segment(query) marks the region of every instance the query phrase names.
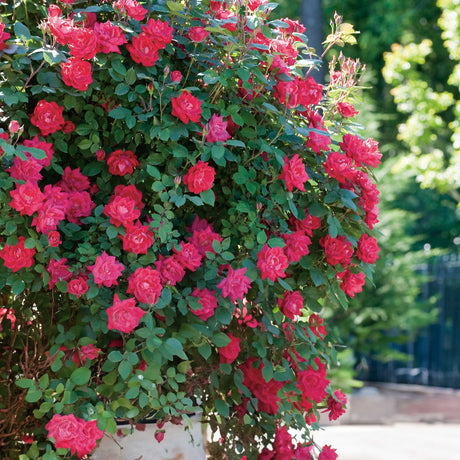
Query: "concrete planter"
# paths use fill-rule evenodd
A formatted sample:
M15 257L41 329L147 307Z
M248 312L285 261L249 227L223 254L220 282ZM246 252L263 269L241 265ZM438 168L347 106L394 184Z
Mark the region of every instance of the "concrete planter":
M190 428L185 421L180 426L168 422L161 428L165 430L164 439L159 443L155 438L155 433L158 428L157 423L149 423L145 425L145 430L141 431L131 428L129 424L118 426L122 431L131 433L127 435L118 435L104 436L99 446L91 456L92 460L206 460L202 430L201 420L199 416L193 416Z

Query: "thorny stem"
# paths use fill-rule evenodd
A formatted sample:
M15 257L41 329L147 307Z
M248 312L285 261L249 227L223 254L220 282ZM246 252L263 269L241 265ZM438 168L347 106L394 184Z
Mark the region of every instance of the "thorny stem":
M30 75L24 84L21 90L21 92L25 90L28 86L28 84L32 79L41 69L44 65L46 61L44 59L40 64L38 68L34 71L32 66L31 64L31 69L32 71Z

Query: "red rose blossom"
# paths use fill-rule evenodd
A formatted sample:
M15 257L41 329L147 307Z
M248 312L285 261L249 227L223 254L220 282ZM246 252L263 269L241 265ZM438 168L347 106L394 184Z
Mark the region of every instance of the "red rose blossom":
M128 333L132 332L139 324L140 319L145 315L146 311L136 306L135 298L126 299L121 301L115 293L113 305L106 310L108 317L108 329L111 330L115 329L121 332Z
M113 7L123 12L130 17L138 21L142 21L147 13L147 9L143 8L136 0L118 0L113 3Z
M100 23L96 22L93 29L96 37L97 43L97 51L106 54L113 52L120 54L121 52L119 47L127 42L124 32L120 27L113 25L109 20L104 23Z
M176 71L171 72L170 76L171 82L175 82L179 83L182 80L183 76L181 72L176 70Z
M153 232L150 230L148 225L143 225L138 221L133 224L126 226L125 236L119 235L123 242L123 250L137 254L146 254L149 247L153 246Z
M352 298L354 297L355 293L361 292L363 287L365 283L365 274L361 272L357 273L353 273L349 268L343 271L336 274L336 278L341 280L340 288L341 288L343 292Z
M59 106L55 101L49 102L45 100L40 100L35 108L32 116L31 117L31 123L40 129L41 135L45 136L53 133L61 129L64 125L65 121L62 114L65 107Z
M132 59L137 63L144 65L145 67L149 67L154 66L159 57L158 54L158 48L154 41L152 37L144 32L143 32L137 36L133 36L132 43L127 45L127 48L130 54Z
M322 451L320 453L318 457L318 460L335 460L339 457L336 453L336 449L332 449L330 446L326 445L322 447Z
M366 234L362 234L358 242L358 247L356 253L357 257L361 260L366 263L374 264L378 257L378 253L380 249L375 238Z
M91 63L78 58L73 57L61 64L62 77L65 84L69 86L73 87L81 91L86 91L93 80L92 81Z
M225 347L221 347L218 351L219 351L220 363L233 363L237 357L240 351L240 345L241 339L238 338L227 332L227 336L229 337L230 341Z
M165 48L167 44L171 43L172 41L173 28L168 25L170 24L166 21L156 20L150 18L147 23L147 25L143 25L142 28L143 32L150 36L154 40L155 46L159 49Z
M70 281L68 282L67 289L68 293L76 295L78 299L79 298L88 291L89 288L86 277L80 275L74 278Z
M204 40L209 34L204 27L198 26L194 26L196 27L190 27L188 33L190 38L193 42L198 43Z
M124 176L128 174L133 174L134 168L139 166L139 162L135 154L129 150L125 150L119 149L110 153L106 160L108 165L109 171L112 175Z
M97 51L98 43L95 33L92 29L79 27L75 27L72 34L68 38L68 42L71 54L76 58L84 59L89 60L95 56Z
M48 431L47 438L53 438L56 448L70 449L72 455L76 454L80 459L89 454L96 446L96 441L102 438L103 432L97 426L96 420L88 421L77 417L73 414L66 415L54 414L51 420L47 423L45 427Z
M351 243L347 241L345 236L340 235L334 238L328 235L320 239L320 244L324 249L325 254L327 262L332 265L336 265L341 264L344 266L350 264L353 253L353 249Z
M281 235L286 245L283 249L288 259L289 263L297 262L304 256L309 254L309 246L311 243L310 239L303 231L299 230L293 233Z
M345 102L338 102L337 107L338 111L343 117L348 118L354 117L355 115L359 113L360 112L356 111L353 105L349 103Z
M208 165L208 162L204 162L200 160L195 165L191 167L188 171L183 177L183 182L191 193L199 194L200 192L208 190L212 188L215 176L215 172L214 168Z
M23 184L16 184L16 189L10 192L12 199L10 206L21 214L31 216L42 207L45 197L36 183L27 181Z
M324 412L329 412L328 416L330 421L338 419L342 415L346 412L344 407L347 403L347 398L345 394L339 389L334 392L334 396L329 396L327 400L327 408Z
M51 247L58 247L62 242L60 238L60 235L58 231L50 231L48 235L48 242Z
M31 267L34 263L34 256L36 252L35 248L25 248L25 242L26 238L23 236L18 236L18 244L10 246L6 243L4 247L0 252L0 258L4 260L4 265L9 268L14 272L16 272L22 268L26 268Z
M154 270L150 267L143 268L139 267L128 279L129 284L126 292L129 294L133 294L139 302L152 305L156 303L160 295L161 295L162 287L158 271Z
M197 98L192 95L189 91L182 91L179 97L174 97L171 99L172 107L172 115L179 118L183 123L188 124L189 121L195 122L199 122L200 120L202 110L201 107L202 102Z

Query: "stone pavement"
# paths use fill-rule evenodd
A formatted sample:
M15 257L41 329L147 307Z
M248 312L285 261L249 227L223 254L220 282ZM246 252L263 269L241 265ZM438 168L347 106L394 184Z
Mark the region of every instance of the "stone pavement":
M329 426L323 431L315 433L314 439L321 446L330 445L337 450L338 460L460 460L460 424L395 423L390 425L349 425Z

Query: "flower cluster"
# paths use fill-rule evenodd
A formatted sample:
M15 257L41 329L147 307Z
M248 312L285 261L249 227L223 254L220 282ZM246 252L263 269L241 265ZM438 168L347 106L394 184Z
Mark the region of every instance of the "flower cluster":
M20 427L37 450L54 459L65 458L62 448L81 458L92 452L103 432L116 433L116 418L138 420L151 415L162 423L200 410L213 432L223 436L209 445L211 458L247 459L336 458L333 448L314 449L313 432L325 408L332 420L345 412L346 396L332 386L327 372L337 356L321 312L326 300L342 306L361 289L380 251L371 230L378 219L378 192L370 170L381 162L377 142L349 133L347 120L356 114L351 102L355 87L343 85L342 70L331 69L331 83L326 89L309 74L311 61L303 26L289 19L269 21L272 4L262 0L233 1L161 2L129 0L53 3L47 0L37 5L7 7L0 30L0 76L5 83L0 140L1 163L0 254L1 321L12 323L1 332L10 336L13 350L21 337L36 344L11 355L19 361L10 369L24 401L37 404L34 422ZM302 431L302 440L292 440L290 429Z

